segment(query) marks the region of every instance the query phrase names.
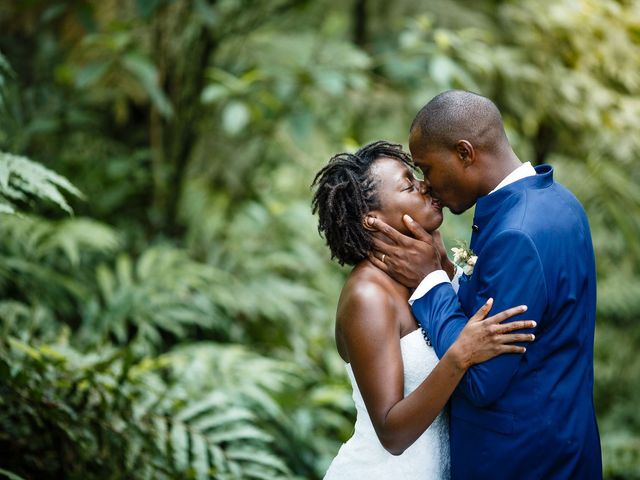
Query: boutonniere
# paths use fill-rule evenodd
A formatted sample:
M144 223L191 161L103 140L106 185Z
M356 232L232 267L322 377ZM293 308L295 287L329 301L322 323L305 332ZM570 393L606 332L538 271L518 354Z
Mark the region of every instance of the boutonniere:
M454 257L453 262L457 265L462 268L465 275L470 276L472 275L477 259L478 258L465 242L458 242L459 247L455 247L451 248L452 253L453 251Z

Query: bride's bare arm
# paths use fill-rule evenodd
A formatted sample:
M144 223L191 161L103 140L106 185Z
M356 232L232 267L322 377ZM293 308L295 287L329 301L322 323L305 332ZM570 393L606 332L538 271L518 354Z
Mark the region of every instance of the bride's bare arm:
M399 455L414 442L429 426L443 408L466 371L471 365L487 360L503 353L523 353L525 349L512 343L533 341L533 334L515 334L510 332L535 326L535 322L525 320L503 324L499 323L510 317L522 313L527 307L516 307L485 319L491 307L491 301L481 308L462 331L457 339L425 380L405 399L403 393L403 365L400 347L400 329L395 317L393 300L383 287L372 282L363 282L352 289L339 307L338 320L352 369L380 443L392 454Z

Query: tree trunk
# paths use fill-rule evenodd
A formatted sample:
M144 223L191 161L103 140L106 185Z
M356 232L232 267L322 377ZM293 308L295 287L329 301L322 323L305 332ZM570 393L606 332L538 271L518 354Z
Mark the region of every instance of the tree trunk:
M153 49L154 60L159 69L162 88L170 99L174 112L171 118L162 118L154 108L150 115L150 141L153 160L154 196L153 200L154 212L152 220L154 227L172 235L178 234L177 209L184 177L192 151L197 139L197 120L202 117L200 96L205 80L205 72L210 57L215 50L216 42L213 34L204 23L199 26L197 31L184 33L184 26L192 22L193 8L190 2L173 4L159 11L154 22Z
M366 46L368 41L367 22L367 0L355 0L353 7L353 12L352 16L353 20L353 40L355 44L362 48Z

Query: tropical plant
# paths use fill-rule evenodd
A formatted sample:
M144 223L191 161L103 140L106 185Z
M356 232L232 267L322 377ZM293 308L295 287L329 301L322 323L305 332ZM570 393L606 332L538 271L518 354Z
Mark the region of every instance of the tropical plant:
M0 11L0 152L0 173L0 441L0 474L28 478L320 478L338 447L352 432L353 410L347 379L333 340L333 312L346 271L331 263L309 208L311 178L332 154L381 138L403 143L415 112L434 94L450 88L472 89L497 100L510 137L521 159L553 164L558 178L585 204L591 223L597 258L599 288L595 394L607 479L640 478L640 426L636 412L640 367L634 355L640 342L637 320L640 315L640 197L637 193L640 97L638 3L621 0L541 1L350 1L116 0L68 2L8 2ZM470 214L447 217L443 231L446 242L469 239Z

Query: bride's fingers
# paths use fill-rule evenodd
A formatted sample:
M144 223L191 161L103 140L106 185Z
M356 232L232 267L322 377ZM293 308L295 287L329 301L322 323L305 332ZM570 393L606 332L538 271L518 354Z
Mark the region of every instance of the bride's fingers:
M502 322L507 319L524 312L528 309L526 305L521 305L519 306L510 308L499 313L493 316L486 319L485 321L489 324L497 324Z
M507 344L521 342L531 342L535 340L535 334L505 334L498 337L500 342L504 344Z
M493 298L489 298L483 306L471 317L469 321L472 322L477 322L483 320L487 315L491 309L493 304Z
M532 320L520 320L504 324L490 325L491 331L495 334L505 334L517 330L521 330L534 328L538 324Z
M527 348L519 346L516 345L507 344L503 345L500 345L497 350L500 353L525 353Z

